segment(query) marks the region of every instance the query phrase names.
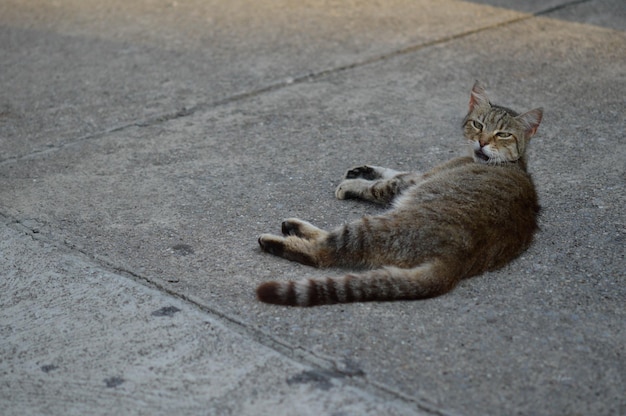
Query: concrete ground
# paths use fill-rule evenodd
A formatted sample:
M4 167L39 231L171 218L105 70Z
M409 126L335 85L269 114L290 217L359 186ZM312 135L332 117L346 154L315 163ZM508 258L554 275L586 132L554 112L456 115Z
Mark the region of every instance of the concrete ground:
M479 1L403 0L348 2L325 1L111 0L2 0L0 12L0 415L168 414L257 415L626 415L626 272L625 252L626 12L622 0ZM332 192L347 168L364 163L421 171L465 152L459 126L475 79L482 80L495 102L521 110L544 106L544 119L531 149L530 164L543 207L540 233L529 251L504 269L465 281L452 293L427 301L339 305L305 309L264 305L255 300L254 287L265 280L339 274L340 270L318 271L259 252L257 234L278 231L282 218L296 216L328 228L379 209L354 201L336 201Z

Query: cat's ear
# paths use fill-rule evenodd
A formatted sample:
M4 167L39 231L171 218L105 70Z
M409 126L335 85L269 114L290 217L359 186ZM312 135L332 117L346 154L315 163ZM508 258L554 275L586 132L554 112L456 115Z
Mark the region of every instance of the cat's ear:
M529 111L516 117L520 121L522 122L525 127L525 131L528 138L532 137L536 132L542 119L543 113L543 108L538 108Z
M472 89L470 97L469 108L470 112L478 107L485 106L489 106L490 104L489 100L486 94L485 90L482 86L479 81L476 81Z

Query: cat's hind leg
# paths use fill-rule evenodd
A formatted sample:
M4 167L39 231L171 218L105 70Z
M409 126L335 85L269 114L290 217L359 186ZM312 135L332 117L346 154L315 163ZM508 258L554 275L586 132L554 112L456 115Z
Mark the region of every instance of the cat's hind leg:
M310 223L296 218L290 218L283 221L281 225L281 230L283 235L288 236L296 236L305 239L319 239L325 237L328 233L320 228L316 227Z
M271 234L262 234L258 240L260 247L265 251L269 253L289 260L316 267L323 267L328 265L331 257L329 250L323 248L324 246L323 242L329 233L314 226L308 222L293 218L283 221L281 228L283 236L279 236Z
M263 234L259 237L258 242L262 250L276 256L284 258L291 261L295 261L306 265L317 266L317 262L314 250L311 241L295 236L286 236L286 237L269 234Z

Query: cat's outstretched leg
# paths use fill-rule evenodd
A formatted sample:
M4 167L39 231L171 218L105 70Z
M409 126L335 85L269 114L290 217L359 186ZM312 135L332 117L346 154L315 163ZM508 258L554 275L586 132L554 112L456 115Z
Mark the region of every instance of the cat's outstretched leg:
M323 248L323 243L329 233L314 226L308 222L293 218L283 221L281 228L283 236L279 236L271 234L262 234L258 240L259 244L263 250L269 253L289 260L316 267L323 267L329 265L331 254L329 250Z
M320 239L324 237L329 233L315 226L308 222L295 218L290 218L283 221L281 225L281 230L284 236L296 236L305 239L313 240L316 239Z
M420 180L421 175L416 173L399 172L391 169L374 166L368 166L366 165L350 169L346 174L345 178L336 189L335 194L338 199L361 199L384 205L388 204L402 191Z

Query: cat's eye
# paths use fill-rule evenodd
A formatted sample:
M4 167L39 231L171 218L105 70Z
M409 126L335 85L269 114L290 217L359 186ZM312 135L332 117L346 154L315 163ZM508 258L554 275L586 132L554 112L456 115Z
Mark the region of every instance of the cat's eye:
M511 133L501 131L496 133L496 136L500 138L510 138L512 137Z
M482 132L483 126L480 122L476 120L472 120L471 123L474 128Z

